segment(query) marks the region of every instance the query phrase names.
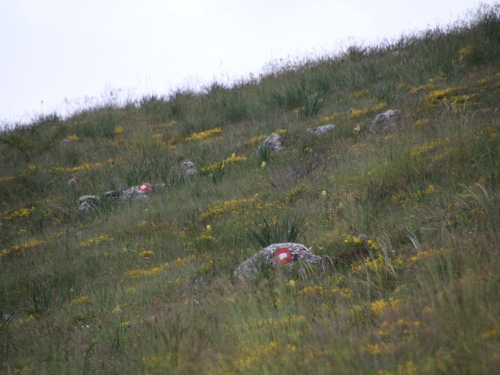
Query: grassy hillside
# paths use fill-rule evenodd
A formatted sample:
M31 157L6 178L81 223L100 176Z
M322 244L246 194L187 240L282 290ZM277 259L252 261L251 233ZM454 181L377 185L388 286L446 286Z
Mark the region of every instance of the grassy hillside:
M227 86L214 83L200 93L180 90L166 97L151 96L122 107L111 105L85 109L63 121L57 115L43 116L27 126L17 126L0 134L0 374L110 373L195 374L403 374L498 373L500 366L500 245L500 7L483 7L467 20L444 29L430 30L383 45L367 48L353 46L340 56L329 56L272 67L261 76ZM263 271L259 277L240 283L231 279L235 267L263 247L258 238L276 242L294 239L325 259L329 270L291 278L279 272ZM148 199L104 201L92 212L80 213L78 198L145 183L165 183L165 189L153 192ZM390 109L400 111L390 127L372 132L368 128L375 115ZM257 150L258 145L273 132L282 135L284 151ZM319 137L307 129L334 122L336 129ZM200 173L187 177L179 163L191 159Z

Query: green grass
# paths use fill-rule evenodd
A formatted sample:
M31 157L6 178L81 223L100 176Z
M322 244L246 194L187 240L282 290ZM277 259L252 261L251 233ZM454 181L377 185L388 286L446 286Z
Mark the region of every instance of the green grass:
M309 373L384 374L497 373L500 348L500 251L500 122L497 109L500 92L500 8L482 6L472 17L449 27L401 37L394 42L368 48L352 47L342 55L288 62L256 78L226 86L215 83L198 93L179 90L166 97L154 96L121 107L113 105L84 109L64 121L54 114L0 133L0 373L11 373L298 374ZM268 243L296 240L327 260L327 271L290 276L276 272L263 272L257 279L234 283L233 269ZM143 200L106 202L93 212L81 215L77 200L82 195L97 195L144 182L165 183L166 187ZM389 108L401 111L392 128L374 134L367 128L375 115ZM275 132L282 135L284 150L256 152L262 141ZM336 130L321 136L310 134L306 129L334 122ZM178 164L191 159L200 173L187 177ZM77 185L66 184L74 176Z

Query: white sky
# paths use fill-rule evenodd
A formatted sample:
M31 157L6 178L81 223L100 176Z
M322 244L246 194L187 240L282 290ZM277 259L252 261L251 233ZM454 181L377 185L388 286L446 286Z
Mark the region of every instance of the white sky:
M118 92L121 99L152 94L163 95L178 87L196 88L216 80L220 82L259 74L265 64L273 60L331 53L352 44L372 45L397 38L402 34L451 23L478 6L478 1L469 0L251 0L0 0L0 123L23 121L55 111L64 116L88 104L109 100L111 91ZM491 4L496 1L482 1Z

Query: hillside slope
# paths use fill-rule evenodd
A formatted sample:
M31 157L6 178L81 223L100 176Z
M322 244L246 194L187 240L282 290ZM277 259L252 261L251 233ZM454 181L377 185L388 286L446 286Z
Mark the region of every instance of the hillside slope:
M214 83L199 94L182 89L166 97L146 97L121 108L111 104L84 110L63 121L55 114L0 133L0 373L133 373L174 374L305 373L374 374L497 373L500 367L500 134L500 7L480 8L472 19L448 27L403 37L394 43L370 48L352 47L344 54L290 63L229 87ZM289 275L265 269L255 278L242 282L232 280L235 267L270 242L301 242L327 262L327 272L311 268L310 273ZM147 183L165 185L142 199L104 199L105 193ZM283 151L257 147L273 133L283 138ZM100 196L87 211L80 211L79 196ZM397 109L397 116L371 126L375 115ZM336 129L319 136L307 130L332 122ZM191 160L198 172L190 176L181 164Z

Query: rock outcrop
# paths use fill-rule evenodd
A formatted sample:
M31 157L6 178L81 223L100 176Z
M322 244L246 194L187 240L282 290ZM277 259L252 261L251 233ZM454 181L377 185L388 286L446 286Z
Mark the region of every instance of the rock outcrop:
M292 268L300 273L306 273L309 266L318 266L322 268L324 264L322 258L311 253L309 249L302 244L292 243L277 243L269 246L261 250L251 257L246 260L237 267L234 272L234 277L242 280L249 277L256 276L263 267L279 268L282 267L290 272Z
M372 133L380 130L385 131L390 130L394 125L394 123L400 111L396 110L388 110L382 113L377 114L370 124L369 129Z
M106 192L103 196L91 195L86 195L79 198L80 206L80 212L87 212L92 210L99 206L100 201L105 200L112 200L116 199L125 200L129 200L139 198L145 198L153 191L165 188L165 184L161 183L159 184L153 185L149 183L143 183L143 184L125 189Z
M317 135L321 135L331 131L335 129L337 127L333 124L328 124L326 125L318 126L316 129L310 128L307 129L307 132Z
M283 149L282 144L282 137L278 134L272 134L272 135L265 139L258 148L257 153L257 157L261 153L263 149L266 149L272 151L280 151Z

